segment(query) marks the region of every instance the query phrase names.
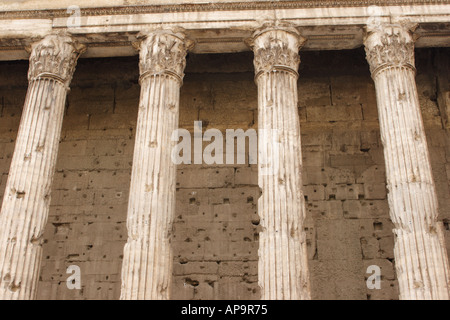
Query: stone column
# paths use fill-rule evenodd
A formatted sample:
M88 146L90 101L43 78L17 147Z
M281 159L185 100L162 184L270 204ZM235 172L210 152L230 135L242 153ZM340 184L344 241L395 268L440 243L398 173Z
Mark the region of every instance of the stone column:
M305 202L302 190L302 159L297 87L298 71L300 60L298 52L304 40L295 29L288 26L265 26L254 34L250 42L255 55L254 62L258 92L258 125L259 129L258 142L258 154L259 184L262 193L258 203L258 212L261 219L262 232L260 233L259 264L258 270L262 299L273 300L279 299L288 300L310 299L310 291L307 252L303 224L305 217Z
M84 49L75 43L70 36L49 35L32 46L29 70L29 86L11 165L0 216L0 300L9 299L31 299L35 298L39 274L42 251L42 238L48 215L52 182L55 169L66 97L76 64L77 59Z
M384 147L389 205L391 218L395 226L393 231L396 238L394 252L401 299L449 299L449 265L445 247L440 240L442 231L437 221L438 215L438 204L422 117L415 80L414 53L414 41L411 29L407 25L394 24L371 28L365 40L366 52L376 90L382 142Z
M136 136L127 219L128 240L124 250L124 258L122 270L122 284L121 299L128 300L154 300L169 299L172 274L172 256L170 240L175 206L176 178L176 166L171 157L171 153L176 143L171 141L171 134L178 128L179 114L179 96L183 78L188 44L183 34L170 31L157 31L149 34L140 44L140 75L141 93Z

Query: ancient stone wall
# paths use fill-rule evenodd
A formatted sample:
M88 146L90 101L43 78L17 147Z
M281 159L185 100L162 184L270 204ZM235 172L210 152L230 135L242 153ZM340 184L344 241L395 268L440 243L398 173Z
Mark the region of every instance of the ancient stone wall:
M392 224L390 220L386 195L383 152L380 138L374 87L363 50L332 52L302 52L299 86L299 111L301 122L304 169L303 179L308 215L306 222L313 299L398 299L398 292L394 266ZM126 213L140 88L138 82L138 58L133 57L109 59L80 59L68 98L53 189L50 215L45 235L44 254L38 294L39 299L117 299L120 294L120 278L123 250L126 239ZM257 272L259 222L256 205L259 194L256 165L198 165L178 166L176 213L174 223L173 246L174 254L173 299L259 299ZM184 86L181 90L180 126L192 131L194 121L202 121L204 129L216 128L220 130L257 128L257 95L251 53L220 55L189 55ZM447 248L450 249L450 200L449 193L450 171L450 135L444 128L438 104L436 49L417 49L418 86L433 168L446 235ZM3 195L27 86L28 62L0 62L0 202ZM378 265L382 271L382 290L369 290L365 284L369 265ZM66 284L68 265L78 265L81 269L82 290L68 290Z

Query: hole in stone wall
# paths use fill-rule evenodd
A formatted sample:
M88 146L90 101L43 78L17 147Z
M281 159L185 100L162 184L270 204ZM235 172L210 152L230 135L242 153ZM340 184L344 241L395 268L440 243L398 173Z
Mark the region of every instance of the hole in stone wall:
M443 220L444 229L448 231L450 231L450 221L445 219L446 220Z
M374 230L383 230L383 224L380 222L374 222L373 224Z
M23 191L18 191L16 195L17 199L21 199L24 198L24 197L26 193Z
M186 284L189 285L196 287L199 285L199 281L190 279L191 278L186 278L184 279Z

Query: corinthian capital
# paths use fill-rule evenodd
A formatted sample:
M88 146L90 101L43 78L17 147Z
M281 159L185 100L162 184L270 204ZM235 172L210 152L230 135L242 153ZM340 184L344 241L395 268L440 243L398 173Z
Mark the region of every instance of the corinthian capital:
M298 76L297 72L300 62L300 58L298 53L305 40L299 33L298 31L289 24L283 23L284 24L279 23L275 24L267 24L253 34L253 38L249 39L248 43L253 49L255 57L254 62L256 77L263 73L278 70L282 70L291 72Z
M85 50L85 46L79 44L69 36L65 35L48 35L45 38L38 42L33 44L31 50L30 63L28 77L30 81L41 78L52 78L62 82L67 86L71 82L78 58Z
M186 38L184 34L175 32L170 30L160 30L158 31L150 32L139 45L140 53L140 68L141 80L149 75L164 74L172 75L182 83L184 76L184 71L186 64L186 56L187 52L191 47L193 43Z
M414 39L413 34L414 26L406 24L390 24L386 25L382 25L369 29L366 37L364 41L367 60L370 66L372 76L376 75L379 71L389 67L407 67L415 70L414 63Z

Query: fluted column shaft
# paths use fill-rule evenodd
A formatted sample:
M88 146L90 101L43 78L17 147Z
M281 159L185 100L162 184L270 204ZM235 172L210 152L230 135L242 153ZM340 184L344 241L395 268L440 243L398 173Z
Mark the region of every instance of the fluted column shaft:
M384 148L389 205L391 218L395 226L394 233L396 237L394 252L401 299L449 299L449 267L445 246L442 242L442 229L438 222L438 203L424 128L415 80L414 55L414 42L412 33L407 25L386 25L370 30L365 42L367 57L376 88L381 136Z
M31 299L35 298L42 253L42 238L48 215L52 182L55 169L66 97L78 57L83 49L67 36L50 35L32 46L29 71L29 86L6 187L0 215L0 300L9 299Z
M268 26L255 33L251 42L255 56L254 62L258 89L258 124L259 128L258 147L259 158L258 162L259 174L258 179L262 194L258 202L258 212L261 219L262 230L259 240L259 261L258 270L262 299L274 300L279 299L289 300L310 299L310 289L305 237L303 226L305 215L305 206L302 188L302 161L297 89L299 58L298 52L304 41L294 28L283 26Z
M179 112L179 95L186 63L187 43L183 35L169 31L158 31L150 34L140 43L140 73L141 93L136 136L127 219L128 241L125 246L122 273L122 284L121 299L158 300L169 299L172 274L172 254L170 242L175 205L176 179L176 167L171 158L171 153L175 143L171 141L171 134L178 128Z

